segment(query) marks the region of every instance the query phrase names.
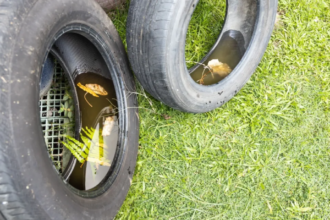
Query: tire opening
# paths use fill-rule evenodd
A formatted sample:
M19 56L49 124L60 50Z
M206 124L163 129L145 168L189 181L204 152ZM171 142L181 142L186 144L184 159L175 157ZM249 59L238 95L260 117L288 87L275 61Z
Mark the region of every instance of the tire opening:
M196 6L191 19L189 24L187 33L186 38L185 53L186 63L187 69L192 68L200 63L203 58L205 57L215 44L223 27L224 22L226 14L226 6L227 8L226 0L218 0L214 1L206 0L200 0ZM194 80L198 83L203 84L203 80L201 83L201 76L199 79Z
M257 14L257 5L256 1L252 0L243 1L239 0L219 0L218 2L226 6L221 9L225 14L223 18L213 22L216 23L220 23L222 28L216 42L201 61L197 61L189 62L196 65L189 69L189 74L196 83L203 85L210 85L217 84L229 75L235 68L241 60L250 42L256 22Z
M109 181L113 169L116 164L120 149L120 112L118 111L117 96L113 82L110 76L110 72L102 56L94 44L80 34L68 33L60 37L55 43L44 64L40 84L40 100L39 104L41 124L46 146L51 160L56 170L73 191L80 195L85 193L84 197L94 197L101 193L100 189Z

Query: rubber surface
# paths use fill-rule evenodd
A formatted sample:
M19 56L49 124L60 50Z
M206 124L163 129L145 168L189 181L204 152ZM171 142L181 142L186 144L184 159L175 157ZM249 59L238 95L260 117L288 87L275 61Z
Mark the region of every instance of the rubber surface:
M207 86L196 83L190 75L193 71L197 70L198 66L188 71L185 62L185 42L188 26L195 7L199 0L172 0L164 1L142 0L131 0L127 25L127 36L128 54L131 66L137 78L145 89L155 98L169 106L182 111L197 113L210 111L222 105L234 96L250 78L260 61L268 44L274 25L277 7L277 0L227 0L227 12L225 24L216 44L220 44L224 47L229 44L243 45L242 49L236 50L244 53L238 62L227 61L234 63L234 70L223 80L213 85ZM201 62L207 61L213 54L209 53ZM225 41L226 36L231 41Z
M54 73L54 63L51 57L48 57L44 65L44 67L41 75L40 86L40 97L46 95L49 90L51 86L52 81Z
M137 156L138 140L138 120L136 108L129 108L137 105L136 96L132 94L135 90L133 78L129 70L124 48L114 26L101 8L96 2L87 0L55 0L49 1L27 0L0 0L0 123L0 219L70 219L113 219L125 198L131 183ZM109 69L116 89L120 94L118 103L123 110L125 127L124 131L125 141L122 146L124 150L121 159L121 165L115 172L115 176L109 182L102 195L91 199L86 199L72 191L57 174L48 155L40 126L39 109L39 85L42 66L54 42L63 34L69 32L81 34L92 41L99 50Z

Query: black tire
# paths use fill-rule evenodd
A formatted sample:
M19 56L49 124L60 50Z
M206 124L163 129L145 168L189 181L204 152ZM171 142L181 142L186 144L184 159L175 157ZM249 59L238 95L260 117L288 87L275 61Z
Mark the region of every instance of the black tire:
M120 208L126 196L131 183L137 157L139 124L136 107L137 103L136 95L132 94L135 90L134 80L130 72L124 48L119 36L110 20L101 8L95 1L85 0L54 0L50 1L0 0L0 21L1 25L0 34L0 120L0 219L70 219L112 219ZM121 149L116 156L117 163L103 183L102 187L90 193L74 190L55 170L47 152L40 124L39 109L39 84L42 67L56 40L65 35L71 33L81 36L96 47L108 69L107 76L112 79L117 96L118 107L121 109L120 118L122 125L117 149ZM65 59L65 54L59 54Z
M198 84L192 78L196 72L202 73L203 66L196 66L188 71L185 61L185 42L188 26L195 7L199 0L192 0L184 1L180 0L164 1L140 0L131 0L127 25L127 34L128 54L131 66L137 78L145 89L154 97L169 106L182 111L197 113L207 112L221 106L236 94L250 78L260 61L268 44L274 25L277 7L277 0L227 0L227 12L223 29L214 47L200 63L207 65L210 60L214 59L225 60L233 70L224 80L208 86ZM230 55L233 50L237 50L235 55Z

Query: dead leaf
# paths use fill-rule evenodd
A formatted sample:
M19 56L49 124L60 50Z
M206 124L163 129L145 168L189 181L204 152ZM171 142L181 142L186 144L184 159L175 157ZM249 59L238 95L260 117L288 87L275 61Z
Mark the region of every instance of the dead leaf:
M163 116L165 120L169 120L171 117L168 115L164 114Z
M211 70L212 75L213 74L216 74L220 76L222 78L224 78L229 75L232 71L228 64L224 63L222 63L217 59L213 59L208 62L208 65Z

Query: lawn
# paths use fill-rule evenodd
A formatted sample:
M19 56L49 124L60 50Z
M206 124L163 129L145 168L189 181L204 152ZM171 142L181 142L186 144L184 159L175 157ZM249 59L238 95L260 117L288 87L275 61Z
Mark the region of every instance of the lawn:
M148 95L139 87L140 142L137 166L128 196L118 214L116 219L330 219L330 61L330 2L325 0L279 0L279 18L266 52L258 68L250 80L234 98L221 107L209 113L199 114L184 113L171 109ZM212 45L221 29L221 22L215 22L211 19L223 20L223 0L201 0L190 27L188 38L196 40L187 40L186 53L186 60L198 61ZM127 4L119 10L109 13L125 44L125 26L128 8Z

